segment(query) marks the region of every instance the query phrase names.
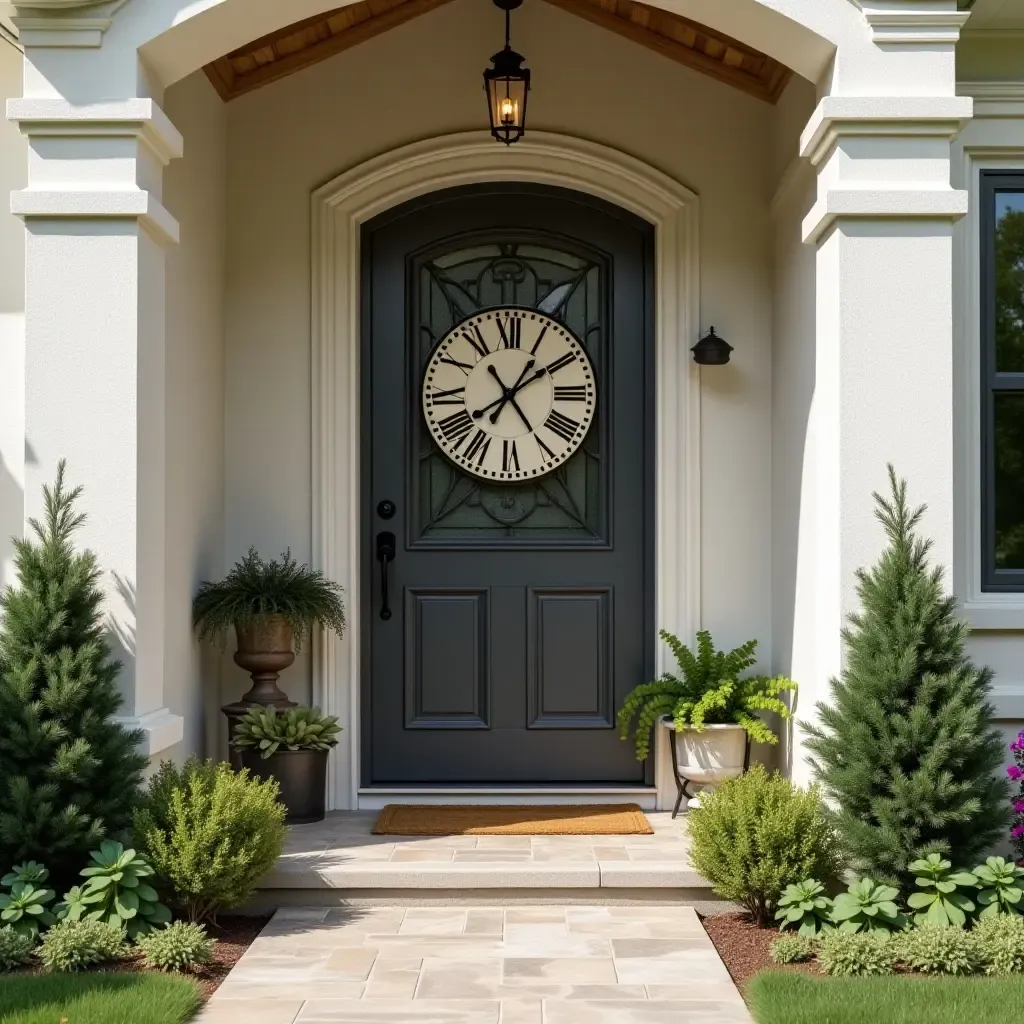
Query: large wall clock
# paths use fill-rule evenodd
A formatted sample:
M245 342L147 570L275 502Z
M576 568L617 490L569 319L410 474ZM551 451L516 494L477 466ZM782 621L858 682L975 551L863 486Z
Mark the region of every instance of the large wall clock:
M493 309L466 319L450 330L436 346L425 372L422 387L422 407L427 425L440 450L464 471L487 480L512 482L541 477L564 463L582 445L596 410L596 381L592 365L580 340L562 324L535 310L511 307Z

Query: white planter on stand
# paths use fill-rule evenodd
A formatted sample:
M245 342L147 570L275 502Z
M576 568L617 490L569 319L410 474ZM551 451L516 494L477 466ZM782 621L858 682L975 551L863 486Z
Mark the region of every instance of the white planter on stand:
M702 730L688 729L676 732L672 719L666 716L660 722L671 734L669 738L673 755L673 766L677 779L678 796L673 813L674 818L685 798L687 808L700 807L699 797L687 793L687 785L697 785L706 789L743 774L747 760L747 734L742 726L734 724L707 724Z

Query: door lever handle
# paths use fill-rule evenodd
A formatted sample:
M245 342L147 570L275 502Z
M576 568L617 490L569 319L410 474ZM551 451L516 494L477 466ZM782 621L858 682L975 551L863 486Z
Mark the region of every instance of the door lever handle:
M387 621L393 616L389 606L388 585L388 564L396 558L396 540L394 532L384 531L377 534L376 541L376 556L381 568L381 578L382 604L380 612L380 619Z

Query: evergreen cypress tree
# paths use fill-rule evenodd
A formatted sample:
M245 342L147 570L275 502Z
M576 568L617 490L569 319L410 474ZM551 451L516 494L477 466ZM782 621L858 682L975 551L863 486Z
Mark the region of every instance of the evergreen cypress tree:
M45 487L45 522L29 521L36 537L15 540L19 587L7 587L0 601L0 868L31 858L47 863L58 892L71 883L101 839L129 828L146 760L136 749L142 734L127 731L110 719L123 704L115 682L120 665L111 659L101 620L100 570L92 553L75 553L71 538L86 518L73 509L82 489L65 490L63 461L53 488Z
M820 727L808 727L813 765L831 800L838 806L837 824L846 850L856 868L903 887L910 885L909 863L918 856L939 851L958 867L973 867L979 855L1003 834L1008 810L1006 783L995 776L1004 756L989 703L990 671L976 669L964 654L968 627L955 616L955 600L943 593L942 569L928 567L929 542L915 533L925 508L908 509L906 480L899 480L890 464L891 498L874 495L877 516L890 542L875 568L856 572L862 609L843 632L847 658L840 678L831 680L832 705L819 704Z

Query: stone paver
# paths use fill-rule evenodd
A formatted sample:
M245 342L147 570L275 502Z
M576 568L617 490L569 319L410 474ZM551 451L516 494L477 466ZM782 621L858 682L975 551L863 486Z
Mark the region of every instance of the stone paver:
M751 1024L751 1017L691 906L544 906L486 906L289 908L279 911L244 955L196 1021L203 1024L426 1024Z
M371 830L378 812L331 814L323 822L291 828L280 862L262 883L265 889L433 889L562 888L566 889L627 888L671 888L708 889L708 883L691 867L685 817L672 820L667 812L647 812L655 834L626 836L495 836L409 837L372 836Z

